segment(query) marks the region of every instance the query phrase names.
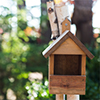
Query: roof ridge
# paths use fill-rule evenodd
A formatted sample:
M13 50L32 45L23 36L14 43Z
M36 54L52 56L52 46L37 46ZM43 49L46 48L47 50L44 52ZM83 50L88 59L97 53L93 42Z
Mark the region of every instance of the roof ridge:
M74 36L71 32L67 30L68 31L66 31L59 37L50 45L42 52L43 56L47 58L50 54L56 50L65 40L69 37L74 41L76 45L78 45L79 48L91 59L93 59L94 56L92 54L79 40L76 36Z
M51 48L52 50L52 46L53 48L57 42L61 40L59 39L63 39L61 38L63 37L67 34L66 33L68 34L69 31L68 30L66 31L62 34L59 36L61 37L59 37L51 44L42 52L43 55L47 54L45 53L48 52Z

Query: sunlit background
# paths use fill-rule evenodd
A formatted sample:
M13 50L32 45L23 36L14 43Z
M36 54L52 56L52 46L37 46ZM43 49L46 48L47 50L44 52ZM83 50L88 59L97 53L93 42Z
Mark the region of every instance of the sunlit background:
M23 5L23 0L0 0L0 100L4 100L8 99L9 100L55 100L55 95L49 94L48 85L48 60L43 57L41 53L52 41L50 42L51 31L49 21L48 22L49 19L47 14L46 3L41 2L41 0L25 0L25 5ZM100 73L99 71L100 63L100 0L92 0L94 1L92 9L92 14L93 14L92 18L93 34L94 40L95 42L90 45L86 45L89 50L95 55L95 57L91 62L88 58L87 61L87 81L86 96L81 96L82 100L88 100L91 98L95 98L92 100L98 100L99 94L100 92L98 83L99 77L98 73ZM65 0L63 0L63 4L64 3L68 6L68 10L70 18L72 17L74 10L74 0L67 0L71 2L70 3ZM76 28L75 24L71 24L71 32L76 35ZM58 5L62 0L55 0L55 1Z
M37 28L39 28L40 24L41 9L41 0L35 0L35 3L34 0L26 0L26 5L27 13L27 17L28 25L32 27L33 26ZM97 2L93 4L93 9L92 7L93 15L93 27L100 28L100 22L99 24L100 19L99 21L100 15L99 13L98 13L100 9L100 0L97 1ZM11 12L11 13L16 15L17 13L17 6L16 1L8 0L2 0L4 1L0 2L0 6L4 6L9 8ZM68 5L69 13L70 17L73 12L74 6L74 5L69 4L71 5L69 5L66 3ZM6 15L7 14L6 10L4 13L3 9L4 8L0 9L0 14L3 13L1 14ZM13 17L12 20L12 22L16 22L17 21L17 17ZM12 27L16 27L16 24L12 23L12 25L11 23ZM74 28L74 31L73 31L75 34L75 28L73 25L72 28ZM60 1L61 0L57 0L59 4ZM64 0L62 1L66 1L68 0ZM33 18L30 17L33 16Z

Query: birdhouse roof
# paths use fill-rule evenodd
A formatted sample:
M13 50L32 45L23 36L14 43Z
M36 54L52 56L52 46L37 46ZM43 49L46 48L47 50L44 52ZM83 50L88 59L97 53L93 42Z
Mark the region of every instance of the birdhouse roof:
M74 36L70 31L66 31L58 38L49 46L44 50L42 54L44 54L42 55L46 58L56 50L63 42L69 38L70 38L74 41L76 45L78 45L79 48L91 59L93 59L94 56L93 55L82 43L78 40L76 36Z

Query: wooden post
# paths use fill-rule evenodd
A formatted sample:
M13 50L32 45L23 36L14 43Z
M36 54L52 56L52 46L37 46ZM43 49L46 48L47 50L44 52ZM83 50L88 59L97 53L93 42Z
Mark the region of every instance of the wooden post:
M55 8L57 16L59 28L60 36L62 33L62 25L61 24L63 20L67 17L68 13L67 11L69 10L66 11L66 7L68 6L62 5L59 4L63 1L61 0L57 1L59 0L54 0L56 5ZM56 100L65 100L64 95L65 94L56 94Z
M64 98L63 94L56 94L56 100L64 100Z
M67 95L67 100L79 100L79 95Z
M67 100L80 100L80 96L78 95L67 95Z

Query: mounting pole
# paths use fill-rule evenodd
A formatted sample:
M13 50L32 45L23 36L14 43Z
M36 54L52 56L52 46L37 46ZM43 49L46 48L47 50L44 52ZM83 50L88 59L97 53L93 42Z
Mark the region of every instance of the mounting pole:
M66 17L67 15L68 17L68 7L66 11L66 9L64 9L68 6L63 5L63 7L61 4L61 8L59 4L59 6L56 5L55 7L57 15L59 27L60 31L59 29L60 33L61 36L62 32L62 27L65 27L61 25L61 23ZM67 95L67 100L79 100L79 95ZM65 100L65 94L56 94L56 100ZM60 0L59 2L63 2L64 1ZM54 0L56 4L56 2L58 0ZM61 11L62 11L62 12L61 13Z
M56 100L65 100L63 94L56 94Z
M79 100L79 95L67 95L67 100Z

